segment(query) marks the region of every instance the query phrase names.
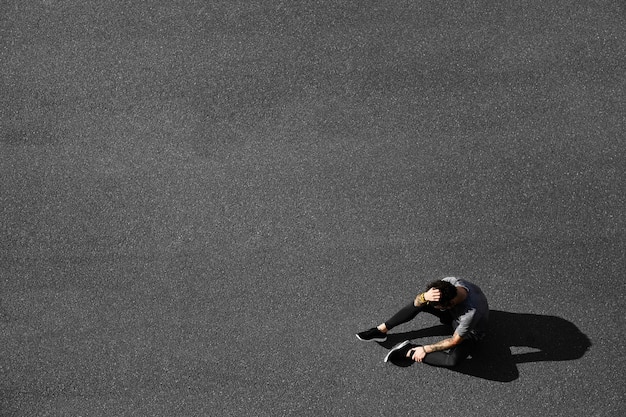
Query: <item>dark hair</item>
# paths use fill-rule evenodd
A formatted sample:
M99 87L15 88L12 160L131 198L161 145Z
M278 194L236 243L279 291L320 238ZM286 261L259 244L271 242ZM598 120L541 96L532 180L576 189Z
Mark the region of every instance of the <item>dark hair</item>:
M448 304L451 300L455 298L457 294L457 290L455 286L448 282L443 280L439 280L431 283L427 286L427 292L431 288L435 288L439 290L441 295L440 300L436 304L444 305Z

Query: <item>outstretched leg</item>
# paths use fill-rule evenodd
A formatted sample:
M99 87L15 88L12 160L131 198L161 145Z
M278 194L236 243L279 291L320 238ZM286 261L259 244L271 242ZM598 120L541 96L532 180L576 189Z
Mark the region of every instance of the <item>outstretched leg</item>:
M422 307L416 307L413 302L404 307L395 314L388 320L380 325L378 328L385 333L395 327L399 325L407 322L413 319L422 311Z
M410 321L416 317L420 312L425 311L434 315L440 318L441 322L445 324L450 324L452 320L450 313L447 311L441 311L436 309L431 306L416 306L414 302L411 302L396 313L388 320L375 327L359 333L356 335L359 340L366 341L374 341L381 342L386 340L386 335L388 331L399 325Z
M374 328L369 329L359 333L356 335L359 340L366 341L375 341L380 342L385 341L387 337L386 335L389 330L398 325L412 320L421 311L421 307L416 307L413 302L403 308L394 315L390 319Z

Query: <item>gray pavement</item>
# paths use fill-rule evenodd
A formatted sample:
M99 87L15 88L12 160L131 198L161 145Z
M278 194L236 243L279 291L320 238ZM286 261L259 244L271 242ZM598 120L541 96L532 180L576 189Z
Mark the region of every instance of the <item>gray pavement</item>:
M626 115L626 7L622 1L415 1L383 2L311 1L0 1L0 373L0 416L415 416L624 416L624 318ZM385 364L382 360L391 344L405 339L429 341L442 337L434 319L422 316L402 327L384 344L358 342L354 333L388 318L433 279L450 275L462 276L482 286L493 310L492 331L484 351L455 370Z

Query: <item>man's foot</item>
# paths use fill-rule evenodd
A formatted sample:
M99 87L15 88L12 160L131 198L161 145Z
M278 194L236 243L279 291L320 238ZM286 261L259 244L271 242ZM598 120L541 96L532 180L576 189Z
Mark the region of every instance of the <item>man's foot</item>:
M368 330L366 330L356 334L357 338L362 341L369 341L384 342L387 338L386 334L376 328L372 328Z
M414 344L407 340L393 347L385 357L384 362L392 361L405 360L411 359L407 357L408 351L418 346Z

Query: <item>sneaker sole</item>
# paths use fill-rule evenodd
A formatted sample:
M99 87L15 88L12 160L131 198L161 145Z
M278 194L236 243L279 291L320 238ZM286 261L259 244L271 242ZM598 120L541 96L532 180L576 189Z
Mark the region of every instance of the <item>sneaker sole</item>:
M357 334L356 335L357 339L361 341L368 342L383 342L387 340L387 337L381 338L364 339L362 338Z
M410 344L410 341L407 340L393 347L389 352L384 359L384 362L388 362L391 355L395 352L401 349Z

